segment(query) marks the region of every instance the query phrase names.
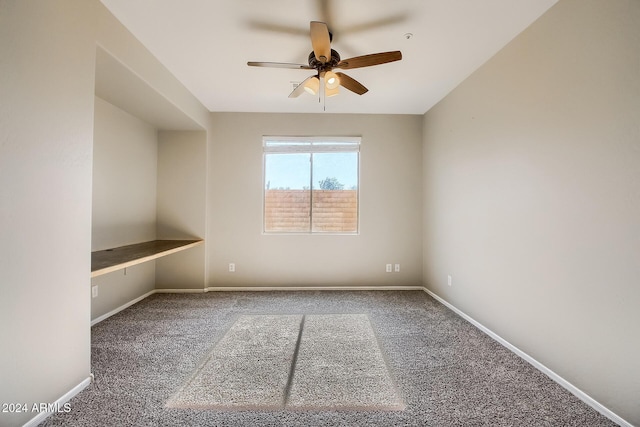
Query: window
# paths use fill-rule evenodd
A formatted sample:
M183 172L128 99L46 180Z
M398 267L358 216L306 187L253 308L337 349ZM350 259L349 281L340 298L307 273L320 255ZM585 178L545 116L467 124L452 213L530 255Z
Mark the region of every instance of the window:
M358 180L360 137L263 137L264 159L264 233L358 233Z

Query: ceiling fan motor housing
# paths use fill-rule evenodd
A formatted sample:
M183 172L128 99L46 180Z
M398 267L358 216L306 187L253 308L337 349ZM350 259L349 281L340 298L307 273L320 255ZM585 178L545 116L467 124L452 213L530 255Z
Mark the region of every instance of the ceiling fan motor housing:
M341 58L337 51L331 48L331 58L327 62L323 63L317 59L316 60L315 53L312 51L309 55L308 60L309 66L314 68L320 72L331 70L333 68L340 62Z

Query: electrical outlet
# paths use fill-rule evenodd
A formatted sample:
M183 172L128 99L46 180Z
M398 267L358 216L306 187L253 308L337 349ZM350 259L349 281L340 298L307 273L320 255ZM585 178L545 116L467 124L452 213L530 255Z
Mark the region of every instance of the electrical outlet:
M392 272L392 264L386 264L386 272L388 273Z
M234 272L236 271L235 267L235 263L229 263L228 267L228 271L233 273Z
M394 269L395 272L400 272L400 264L395 264Z
M96 298L98 295L98 285L94 285L96 286L92 286L91 291L92 289L92 298Z
M450 275L448 275L448 286L452 286L452 276Z

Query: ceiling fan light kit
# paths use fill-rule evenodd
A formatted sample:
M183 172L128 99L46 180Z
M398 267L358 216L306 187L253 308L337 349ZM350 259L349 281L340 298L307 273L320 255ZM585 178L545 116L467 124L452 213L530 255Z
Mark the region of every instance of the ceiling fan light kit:
M307 79L307 80L303 87L306 92L312 95L316 95L318 93L319 89L319 81L318 77L314 76L310 77L312 78Z
M328 88L325 89L325 96L328 97L326 98L335 96L339 94L339 87L336 87L332 89Z
M340 84L340 80L338 76L333 72L329 70L325 72L325 76L324 76L326 84L326 88L331 90L334 89L338 88Z
M290 93L289 98L297 98L303 91L314 95L318 94L320 87L320 79L322 78L326 98L337 95L341 86L359 95L365 94L369 90L356 80L341 72L334 72L333 69L352 69L372 66L397 61L402 59L401 51L384 52L360 56L342 60L338 52L331 48L332 36L325 22L310 21L310 36L313 49L308 58L308 65L270 62L248 62L247 65L251 66L295 69L316 70L316 75L307 78Z

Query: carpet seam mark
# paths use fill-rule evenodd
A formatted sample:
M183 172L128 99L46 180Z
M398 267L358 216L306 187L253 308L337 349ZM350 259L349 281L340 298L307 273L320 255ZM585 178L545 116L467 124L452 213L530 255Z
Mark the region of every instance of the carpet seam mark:
M287 382L285 389L283 400L283 407L287 407L289 401L291 389L293 382L294 375L302 336L304 325L306 315L303 315L300 323L299 332L297 340L296 345L292 359L291 366Z
M201 358L200 362L195 370L178 389L165 403L164 407L171 407L179 394L190 385L204 369L209 362L214 356L214 354L218 346L224 339L238 321L243 315L237 315L232 317L233 321L226 329L218 339L207 351L206 355Z

